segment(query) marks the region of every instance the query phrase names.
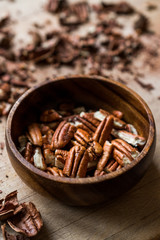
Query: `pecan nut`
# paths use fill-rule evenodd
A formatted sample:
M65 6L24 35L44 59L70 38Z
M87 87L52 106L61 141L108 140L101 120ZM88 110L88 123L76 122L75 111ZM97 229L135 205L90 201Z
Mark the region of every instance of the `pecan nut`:
M113 158L122 166L124 166L131 163L132 159L132 158L127 156L127 155L115 148L113 150Z
M76 141L77 142L79 143L77 144L83 145L81 146L87 147L90 141L91 141L91 137L89 133L82 129L77 129L77 130L74 135L74 137Z
M139 152L129 144L123 140L121 139L116 139L112 141L113 146L115 147L120 151L124 153L127 157L132 159L132 160L136 158L139 154Z
M90 143L90 147L94 150L93 151L97 157L101 156L103 149L102 147L98 142L94 141Z
M88 152L90 157L90 161L97 160L97 157L100 157L102 153L103 149L102 147L98 142L94 141L92 142L91 142L89 147L87 149Z
M111 156L113 148L113 145L108 141L107 140L104 144L103 149L103 153L97 165L97 169L101 171L104 169L107 163Z
M24 157L28 162L33 163L32 158L34 150L33 146L29 141L26 146L25 151Z
M49 149L44 149L43 152L43 154L45 161L46 164L50 164L54 165L55 163L55 154L53 153L54 152Z
M111 116L109 116L103 120L99 125L96 130L96 131L93 136L93 140L94 140L100 143L101 145L102 146L103 146L105 141L108 140L109 137L113 126L113 117Z
M63 174L69 177L84 177L86 176L87 168L88 163L90 159L89 160L89 155L85 147L81 146L73 146L69 152L68 157L65 163L63 171Z
M29 125L28 129L29 135L29 139L33 144L34 145L38 146L42 146L42 135L39 127L37 123L32 123L34 124Z
M80 118L81 117L87 121L95 127L95 130L97 128L100 123L100 120L99 120L94 117L94 113L92 112L88 113L84 112L81 112L80 114Z
M62 148L66 146L69 142L73 136L75 131L76 131L76 127L65 121L64 121L60 123L55 132L52 139L51 146L53 149Z
M119 163L113 159L111 159L107 164L105 168L104 169L105 172L109 173L114 171L120 168L121 167L118 167L122 165L119 165Z
M53 175L54 176L59 176L64 177L63 171L60 169L56 167L51 167L53 168L49 167L47 168L47 172Z
M93 134L95 132L96 128L95 124L94 126L92 122L85 118L84 117L85 116L87 115L83 115L81 112L81 116L77 116L76 119L80 122L81 122L82 125L79 127L87 131L91 134ZM82 115L83 117L81 117Z
M42 137L43 144L51 144L51 143L53 136L54 132L51 128L50 130L48 130L46 134L43 136Z
M116 117L105 110L101 109L100 110L94 113L94 117L100 120L101 121L103 121L105 117L112 116L113 118L113 127L117 129L124 129L126 124L126 123L117 117Z
M126 131L124 130L120 130L112 129L112 132L111 133L114 137L119 138L125 141L135 147L143 147L145 145L146 141L144 137L137 135L134 134Z
M50 109L45 111L44 111L40 117L40 121L45 122L50 122L59 120L63 117L57 113L54 109Z
M55 152L56 159L60 161L60 162L64 164L68 156L68 151L59 149L58 148Z
M124 114L122 114L124 113L118 110L114 110L113 109L112 114L119 119L122 119Z

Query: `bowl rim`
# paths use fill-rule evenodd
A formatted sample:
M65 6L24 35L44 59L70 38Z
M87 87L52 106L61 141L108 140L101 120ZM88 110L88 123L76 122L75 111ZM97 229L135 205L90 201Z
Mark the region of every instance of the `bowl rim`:
M51 180L62 183L71 184L87 184L103 182L103 181L110 180L119 176L125 173L129 170L130 170L144 158L147 154L154 140L155 134L155 123L153 115L150 109L145 101L134 91L123 84L109 78L95 75L89 76L91 75L70 75L68 76L62 76L53 78L50 80L39 83L27 90L14 104L9 114L7 119L5 135L6 135L6 140L11 151L15 158L30 171L37 175L38 175L49 180ZM136 159L129 164L122 168L114 172L101 176L82 178L70 178L66 177L54 176L45 172L44 172L25 160L25 158L21 155L12 139L11 134L11 130L12 122L14 115L14 114L21 103L26 97L37 89L49 84L59 81L64 80L73 80L78 78L81 79L92 79L100 81L104 81L118 86L126 91L131 93L142 104L146 112L148 117L149 127L149 133L148 138L145 145L143 149Z

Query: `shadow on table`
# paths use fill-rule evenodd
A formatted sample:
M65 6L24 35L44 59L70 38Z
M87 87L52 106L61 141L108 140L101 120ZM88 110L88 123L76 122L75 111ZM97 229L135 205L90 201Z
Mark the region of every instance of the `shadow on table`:
M57 205L61 204L61 208L64 209L64 215L59 215L58 217L62 218L62 225L59 229L52 232L52 237L50 238L47 228L48 223L45 223L40 235L34 240L43 239L40 237L44 236L47 239L54 239L54 234L60 234L60 236L68 232L73 231L77 233L81 234L82 230L86 236L94 236L94 232L103 232L106 238L112 239L111 236L117 233L123 229L131 227L131 234L133 231L134 227L137 223L140 224L147 219L149 219L152 214L160 209L160 171L153 162L146 174L142 179L136 186L126 193L119 197L107 203L103 203L99 205L88 207L74 207L66 206L60 203ZM76 218L71 219L70 213L75 211ZM107 232L104 228L104 225L110 229ZM157 239L153 235L153 239ZM53 221L57 221L54 218ZM56 200L54 200L56 205ZM72 238L72 232L71 235Z

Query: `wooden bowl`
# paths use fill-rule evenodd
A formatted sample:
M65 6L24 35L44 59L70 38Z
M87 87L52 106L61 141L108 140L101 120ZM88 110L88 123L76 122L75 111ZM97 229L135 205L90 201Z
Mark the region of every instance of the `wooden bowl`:
M152 160L155 148L155 126L153 117L149 108L142 98L132 90L121 84L110 79L96 76L81 76L75 76L63 77L44 82L30 89L20 97L14 105L8 117L6 128L6 144L9 157L14 169L24 182L35 190L43 189L65 203L71 205L90 205L109 200L118 195L130 189L142 177ZM132 163L114 172L103 176L84 178L78 178L56 177L48 174L38 169L24 159L17 149L18 143L17 138L23 134L26 127L29 124L38 120L41 112L50 107L56 108L57 104L62 100L69 99L80 104L80 106L86 106L92 109L96 109L103 108L110 111L114 109L119 110L125 113L124 118L126 122L133 124L137 129L140 135L144 136L148 140L141 153Z

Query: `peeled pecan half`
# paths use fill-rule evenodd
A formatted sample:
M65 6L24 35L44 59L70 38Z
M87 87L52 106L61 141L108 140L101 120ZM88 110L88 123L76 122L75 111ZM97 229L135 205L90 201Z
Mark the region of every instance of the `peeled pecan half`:
M27 236L30 237L32 237L36 235L40 230L43 225L43 222L40 214L33 203L29 202L30 203L22 203L22 206L23 208L21 212L14 216L9 220L7 221L10 227L17 232L22 233Z
M123 140L121 139L114 139L116 140L112 140L112 142L113 146L117 148L118 150L122 152L127 156L133 160L134 159L139 155L139 152L129 144Z
M87 149L88 152L90 157L90 161L97 160L97 157L100 157L102 153L103 150L102 147L98 142L94 141L92 142L91 142L89 147Z
M100 119L99 121L98 119L94 117L94 112L89 113L83 112L81 112L80 114L80 118L81 117L87 121L91 124L96 128L97 128L100 123Z
M88 152L87 152L85 147L81 146L73 146L69 152L67 159L64 166L63 173L64 175L72 177L84 177L86 176L87 168L88 163L90 159L89 156Z
M124 165L130 164L133 159L130 157L132 156L128 157L127 155L120 151L116 148L114 148L113 151L113 158L122 166L126 166Z
M69 142L73 136L75 131L76 131L76 127L65 121L64 121L60 123L55 132L52 139L51 145L53 149L56 149L65 147Z
M91 137L89 133L82 129L77 129L77 130L74 135L75 140L81 145L85 147L87 147L89 143L90 141L91 143Z
M93 140L94 140L100 143L102 147L104 143L107 139L108 139L112 129L113 125L113 117L111 116L109 116L103 120L99 125L96 130L96 131L93 136Z
M111 114L107 111L103 109L100 109L100 110L94 113L94 117L100 120L101 121L103 121L105 117L112 116L113 118L113 127L117 129L124 129L126 124L126 123L119 118L114 116L114 115Z
M119 163L113 159L109 160L109 161L106 166L104 170L105 172L109 173L114 171L120 168L121 167L118 167L122 165L119 165Z
M113 145L108 141L107 140L104 144L103 149L103 153L100 159L99 160L98 164L97 165L97 169L102 171L106 165L108 161L111 156L112 151L113 147Z
M12 216L13 216L16 209L19 205L17 197L17 191L13 191L15 192L12 192L5 197L5 199L1 199L0 202L0 221L7 219Z
M77 120L83 124L81 125L84 125L86 129L84 129L90 133L94 133L96 129L96 126L91 123L91 122L84 118L80 116L77 116Z
M128 132L124 130L120 130L112 129L112 132L111 133L114 137L119 138L125 141L135 147L143 147L145 145L146 141L144 137Z
M31 141L33 144L34 145L38 146L42 146L42 135L39 127L37 123L32 123L34 124L29 125L28 129L29 135L29 137Z

